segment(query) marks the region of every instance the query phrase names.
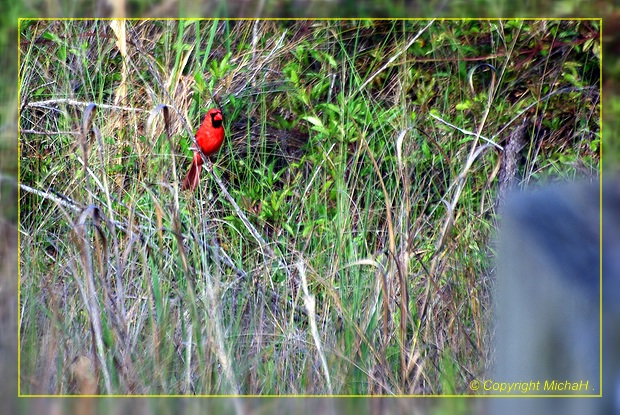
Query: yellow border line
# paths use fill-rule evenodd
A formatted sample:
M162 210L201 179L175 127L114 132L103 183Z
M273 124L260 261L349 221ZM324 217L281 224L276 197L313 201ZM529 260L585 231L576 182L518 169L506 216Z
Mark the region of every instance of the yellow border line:
M18 292L17 311L18 321L17 328L18 332L17 351L18 374L17 385L18 398L177 398L338 398L491 398L602 398L603 382L603 308L602 299L603 287L602 232L603 226L602 201L603 127L602 82L603 50L602 46L603 18L599 17L595 18L560 18L556 17L544 18L393 18L126 18L38 18L18 17L17 54L18 75L17 106L18 121L17 126L17 144L18 170L17 174L18 190L18 225L21 219L20 199L21 151L20 127L21 113L21 81L20 60L21 25L22 21L105 21L118 20L141 21L257 21L265 20L286 21L332 21L336 20L359 21L367 20L374 21L508 21L599 21L599 49L600 53L599 66L599 89L601 98L599 102L599 130L600 134L599 155L599 209L600 213L599 226L599 275L599 394L552 394L548 395L540 394L509 394L417 395L255 395L159 395L129 395L125 394L97 395L74 395L34 394L22 395L21 390L21 273L20 265L21 253L21 240L19 231L17 248Z

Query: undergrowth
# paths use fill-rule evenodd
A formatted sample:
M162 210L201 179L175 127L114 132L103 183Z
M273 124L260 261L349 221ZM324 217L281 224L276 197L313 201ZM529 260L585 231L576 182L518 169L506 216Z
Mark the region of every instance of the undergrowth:
M533 186L541 180L596 176L599 166L599 21L466 20L462 21L283 21L125 20L118 25L108 20L21 20L20 29L20 391L23 395L84 393L80 363L85 356L96 381L92 394L390 395L469 394L468 382L485 375L492 361L490 308L494 259L493 236L504 189ZM218 106L224 114L227 140L194 193L179 190L189 164L192 135L208 108ZM517 170L504 171L510 140L521 143L512 157Z

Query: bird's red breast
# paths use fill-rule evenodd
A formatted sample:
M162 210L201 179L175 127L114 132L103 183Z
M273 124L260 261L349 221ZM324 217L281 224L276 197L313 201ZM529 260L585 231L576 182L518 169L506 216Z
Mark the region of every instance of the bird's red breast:
M216 108L212 108L207 113L201 125L196 133L196 141L205 155L208 156L217 152L220 148L224 139L223 117L220 110Z

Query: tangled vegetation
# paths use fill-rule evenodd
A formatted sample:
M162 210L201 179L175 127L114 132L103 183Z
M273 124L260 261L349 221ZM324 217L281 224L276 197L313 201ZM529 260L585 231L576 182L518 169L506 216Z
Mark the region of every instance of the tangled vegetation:
M22 20L20 27L20 385L22 394L69 394L83 391L79 363L88 359L95 379L91 393L113 394L208 395L377 395L469 394L468 382L486 374L492 361L493 236L503 195L509 188L535 186L539 181L597 176L599 168L600 68L599 21L460 20L232 21L202 20ZM196 192L180 191L180 183L189 165L193 133L207 110L216 105L224 114L227 139Z

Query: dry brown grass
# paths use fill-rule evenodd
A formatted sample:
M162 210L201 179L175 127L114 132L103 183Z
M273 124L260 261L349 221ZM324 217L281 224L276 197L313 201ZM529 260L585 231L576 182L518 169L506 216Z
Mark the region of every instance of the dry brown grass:
M526 121L528 144L519 153L517 183L523 186L553 175L562 178L596 174L598 166L598 103L596 22L303 22L127 21L125 39L106 21L23 21L21 49L21 174L22 392L28 394L68 394L71 363L85 355L95 363L100 394L466 394L469 381L484 374L490 362L489 316L498 166L510 132ZM196 195L179 192L178 183L187 165L188 140L202 113L213 104L223 108L231 138ZM477 71L468 71L481 61L492 61L497 72ZM252 128L245 131L238 120L251 120ZM296 138L292 151L286 148L290 137Z

